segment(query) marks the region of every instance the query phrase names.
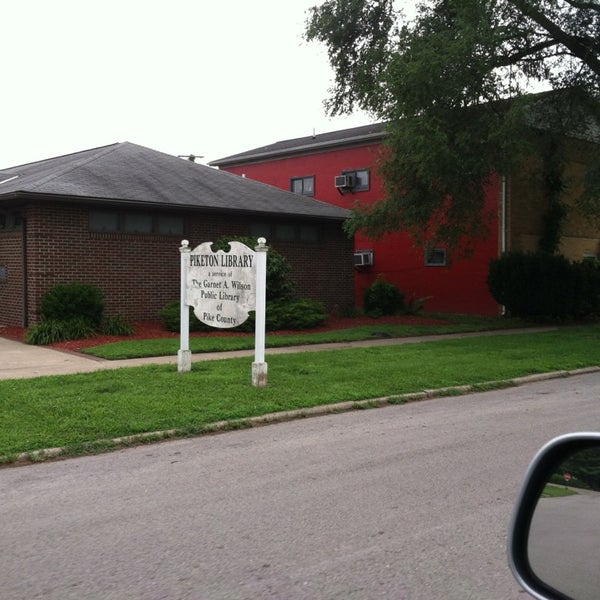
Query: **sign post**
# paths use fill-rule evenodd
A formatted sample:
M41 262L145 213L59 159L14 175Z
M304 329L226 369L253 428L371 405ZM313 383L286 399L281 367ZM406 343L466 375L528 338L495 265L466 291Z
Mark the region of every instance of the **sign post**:
M252 365L252 384L256 387L266 387L268 380L268 366L265 360L265 339L266 317L266 264L268 247L266 247L266 238L258 238L258 244L255 248L257 261L256 270L256 290L255 329L255 359Z
M190 255L189 240L182 240L180 250L181 276L180 293L180 348L178 352L178 372L187 372L191 370L191 352L189 346L189 310L186 301L187 286L186 283L187 273L189 269Z
M264 387L267 383L267 365L264 358L266 301L266 261L268 249L265 238L259 238L255 251L237 241L229 242L230 251L212 251L212 242L206 242L189 251L187 239L182 241L181 252L181 346L178 356L178 368L180 372L191 371L191 353L189 349L189 306L193 307L196 317L202 322L212 327L221 328L231 328L240 325L247 320L250 311L255 310L256 323L255 328L255 360L252 367L252 383L257 387Z

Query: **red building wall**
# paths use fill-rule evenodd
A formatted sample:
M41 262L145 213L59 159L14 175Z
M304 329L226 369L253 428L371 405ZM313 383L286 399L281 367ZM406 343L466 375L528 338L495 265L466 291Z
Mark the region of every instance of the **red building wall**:
M486 210L491 213L490 235L487 239L477 241L472 255L468 258L454 258L448 266L425 266L425 249L416 247L407 234L393 234L376 241L357 234L355 238L355 250L368 249L374 252L374 267L363 267L355 271L355 301L357 306L362 306L364 292L381 273L387 281L397 285L408 299L429 297L425 305L427 312L443 312L494 315L498 314L499 308L488 291L486 282L490 260L499 256L498 215L500 203L500 187L498 181L494 181L488 188ZM291 178L311 176L315 178L315 198L345 208L352 208L355 202L373 202L383 196L382 182L376 167L380 144L362 146L229 167L225 170L289 190ZM370 190L342 194L334 187L334 178L344 171L370 168Z

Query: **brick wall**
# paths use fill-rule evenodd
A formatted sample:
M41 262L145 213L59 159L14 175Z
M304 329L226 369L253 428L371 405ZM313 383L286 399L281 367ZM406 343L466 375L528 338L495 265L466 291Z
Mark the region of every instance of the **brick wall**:
M22 230L0 231L0 325L23 325L23 285Z
M90 232L88 224L88 207L73 204L51 203L36 203L27 210L28 313L29 323L39 322L39 307L43 294L56 284L74 281L96 285L105 292L106 314L121 315L132 320L156 319L160 309L170 302L179 299L180 236L148 234L104 233ZM328 307L353 305L352 241L347 239L339 223L319 222L319 243L280 243L267 241L288 259L301 296L323 301ZM187 231L185 235L192 248L203 242L250 234L251 221L247 216L184 213ZM19 318L15 310L12 319Z
M274 242L274 246L280 253L284 255L292 266L292 274L297 286L297 292L299 296L323 302L330 310L335 307L342 308L350 308L354 306L354 277L353 254L354 241L344 235L340 236L340 224L322 228L322 237L317 247L313 244L287 244Z

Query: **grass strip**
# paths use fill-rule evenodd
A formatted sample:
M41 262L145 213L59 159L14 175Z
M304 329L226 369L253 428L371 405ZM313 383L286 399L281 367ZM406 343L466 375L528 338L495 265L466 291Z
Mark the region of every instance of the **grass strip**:
M275 412L417 392L426 389L447 388L501 381L532 374L600 365L600 325L585 327L563 328L552 332L447 340L404 346L379 347L269 356L269 386L261 389L251 386L251 364L247 358L193 364L191 373L180 374L171 366L150 366L74 375L0 381L0 457L52 447L74 447L100 440L177 428L194 434L211 423L243 419Z

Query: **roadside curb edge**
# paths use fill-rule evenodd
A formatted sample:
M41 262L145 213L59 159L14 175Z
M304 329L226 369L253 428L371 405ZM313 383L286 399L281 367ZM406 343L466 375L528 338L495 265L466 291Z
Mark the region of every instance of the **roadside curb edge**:
M576 369L534 374L510 379L427 390L378 398L353 401L346 401L334 404L267 414L249 418L215 422L193 430L175 429L145 433L92 442L83 445L89 452L73 454L69 447L50 448L31 452L20 453L10 462L0 462L0 466L17 466L42 462L53 459L74 458L109 450L113 451L143 444L182 438L218 433L284 422L299 419L364 409L377 408L436 398L456 396L524 385L536 382L600 372L600 365Z

